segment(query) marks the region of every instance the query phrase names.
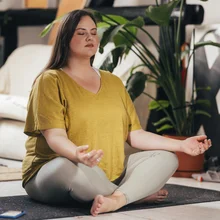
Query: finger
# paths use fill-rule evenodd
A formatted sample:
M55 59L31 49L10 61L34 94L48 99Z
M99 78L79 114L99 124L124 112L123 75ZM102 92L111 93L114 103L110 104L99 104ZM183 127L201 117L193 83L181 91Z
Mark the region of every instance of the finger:
M200 154L203 154L206 150L206 148L205 147L201 147L200 150Z
M208 139L208 144L210 148L212 145L212 143L210 139Z
M207 140L205 140L203 146L203 147L205 150L205 151L209 148L209 144Z
M205 135L198 135L200 136L196 136L197 141L203 141L208 138L207 137L206 135Z
M92 160L91 159L95 154L96 156L97 151L95 150L93 150L91 151L86 154L88 160Z
M89 145L84 145L80 146L76 148L78 152L82 152L86 151L89 147Z
M98 158L96 160L96 165L100 163L101 159L103 158L104 152L101 150L100 149L98 156Z
M206 138L204 142L204 146L207 150L209 147L208 140Z
M94 152L94 151L94 150L87 153L85 153L81 156L83 161L86 162L84 161L89 161L89 159L93 156Z
M200 149L199 144L197 148L196 148L192 151L193 155L191 156L196 156L200 154Z
M90 157L90 161L93 163L97 163L95 164L99 163L103 155L103 152L97 152L96 155L94 155L91 159Z
M204 143L199 143L199 150L200 154L203 154L206 150L207 145L208 146L207 142L205 139Z

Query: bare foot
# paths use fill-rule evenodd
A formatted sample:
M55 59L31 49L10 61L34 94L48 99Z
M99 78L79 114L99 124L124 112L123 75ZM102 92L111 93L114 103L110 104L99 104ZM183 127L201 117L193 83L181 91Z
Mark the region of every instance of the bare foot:
M168 194L168 191L164 189L162 189L157 192L149 196L134 203L134 204L147 203L151 203L160 202L167 198Z
M96 216L101 213L109 212L114 211L120 208L126 204L126 200L124 195L121 193L114 193L113 195L105 197L101 195L97 195L95 198L90 211L93 216Z

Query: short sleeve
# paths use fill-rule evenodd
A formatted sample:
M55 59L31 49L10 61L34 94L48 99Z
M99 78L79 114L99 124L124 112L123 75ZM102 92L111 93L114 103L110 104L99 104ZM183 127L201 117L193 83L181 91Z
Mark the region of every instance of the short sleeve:
M136 111L135 107L130 97L130 96L122 82L120 78L116 76L113 76L117 79L117 83L115 83L119 86L121 93L120 91L124 104L125 108L127 112L128 118L128 131L130 132L136 130L138 130L142 128L140 124L140 122L137 114Z
M37 136L41 134L39 130L44 130L54 128L61 128L65 129L65 123L64 116L65 108L62 97L63 97L61 87L59 83L59 80L56 74L52 73L45 72L37 79L32 89L29 99L28 107L28 111L25 126L24 133L30 136Z
M129 132L136 130L142 129L141 128L140 122L138 116L139 115L137 115L135 107L130 97L130 96L125 88L124 89L126 106L129 118Z

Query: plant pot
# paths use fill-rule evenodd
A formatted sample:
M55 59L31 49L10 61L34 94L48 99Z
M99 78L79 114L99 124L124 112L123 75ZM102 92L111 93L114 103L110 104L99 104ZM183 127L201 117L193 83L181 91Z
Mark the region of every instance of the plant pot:
M201 154L197 156L191 156L185 153L181 152L175 152L178 158L179 162L179 166L177 170L173 175L173 177L180 177L191 178L193 173L199 173L203 172L204 166L204 154ZM189 137L180 136L164 135L164 136L175 139L180 140L184 140Z

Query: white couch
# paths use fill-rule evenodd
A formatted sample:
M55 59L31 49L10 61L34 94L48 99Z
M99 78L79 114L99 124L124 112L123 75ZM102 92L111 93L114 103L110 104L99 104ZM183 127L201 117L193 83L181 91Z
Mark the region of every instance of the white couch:
M27 111L26 108L29 94L31 89L32 83L35 78L44 67L48 61L52 50L52 47L48 45L36 45L27 45L16 49L9 57L4 65L0 70L0 157L5 158L18 160L22 160L25 154L25 141L27 137L23 132L26 115ZM124 83L129 76L131 68L135 65L139 64L140 60L131 52L122 63L114 70L114 74L120 77ZM148 114L146 100L140 97L139 100L141 100L140 105L142 110L138 112L140 117L145 124L146 120L146 114ZM100 62L104 59L105 55L113 46L110 42L105 49L105 54L101 54L97 53L94 63L94 67L99 67ZM145 103L145 107L143 108L143 103Z

